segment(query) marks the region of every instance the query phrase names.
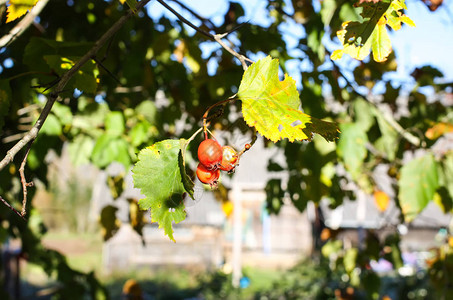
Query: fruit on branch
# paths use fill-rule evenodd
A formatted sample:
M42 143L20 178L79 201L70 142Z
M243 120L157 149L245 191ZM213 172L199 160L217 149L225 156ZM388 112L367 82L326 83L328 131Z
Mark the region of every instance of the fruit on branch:
M196 172L198 179L203 183L208 184L212 187L216 187L218 180L220 176L220 169L208 169L204 164L200 163L199 162Z
M206 168L211 169L217 169L221 163L222 157L222 148L218 142L212 139L206 139L202 142L201 142L198 148L198 158L201 164L203 164Z
M236 151L230 146L223 146L222 149L222 159L220 164L220 168L221 170L230 172L231 171L236 167L238 160L238 155Z

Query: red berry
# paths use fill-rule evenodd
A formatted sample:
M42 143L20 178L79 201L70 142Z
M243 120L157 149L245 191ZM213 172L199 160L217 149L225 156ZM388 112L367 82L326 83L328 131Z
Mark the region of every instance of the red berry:
M228 146L224 146L223 148L222 146L222 158L220 166L220 169L224 171L230 171L234 169L236 165L238 160L238 157L237 153L232 147Z
M249 150L251 147L251 145L249 144L245 144L245 148L244 146L245 150Z
M198 158L201 163L209 169L216 169L220 163L222 159L222 148L218 142L211 139L207 139L200 143L198 150Z
M198 179L203 183L211 185L211 187L217 185L217 182L220 176L220 170L218 169L215 170L209 169L204 165L201 163L199 163L196 172Z

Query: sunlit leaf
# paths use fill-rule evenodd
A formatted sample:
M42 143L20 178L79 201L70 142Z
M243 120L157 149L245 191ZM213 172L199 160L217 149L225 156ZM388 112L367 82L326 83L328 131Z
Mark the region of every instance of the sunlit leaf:
M138 161L132 171L133 175L134 186L140 189L146 198L139 200L140 209L150 209L151 217L151 222L158 222L159 228L163 228L165 233L170 239L174 241L172 223L178 223L184 220L186 216L184 204L182 200L182 196L186 191L182 181L178 159L181 148L181 140L164 140L142 150L138 155Z
M408 222L412 221L426 206L429 202L433 200L434 195L439 184L438 177L437 163L432 154L427 154L422 157L413 160L406 164L402 167L399 182L399 193L398 195L401 207L405 220Z
M336 60L341 58L344 54L348 54L355 59L362 60L368 56L371 50L373 53L373 59L378 62L382 62L386 60L392 49L391 43L386 26L387 24L394 30L400 30L402 22L414 27L414 22L400 11L405 8L404 1L400 0L392 0L394 1L363 2L357 5L363 9L361 15L364 19L358 23L358 21L346 22L342 23L342 29L337 32L337 36L343 45L343 49L336 50L331 54L331 59Z
M6 23L13 21L18 18L19 18L24 15L30 10L34 7L39 0L9 0L9 4L7 10L7 18Z
M280 81L278 77L278 60L272 58L269 56L250 66L245 72L239 88L238 95L242 102L242 111L244 119L249 126L255 127L260 134L274 142L286 138L291 142L298 140L311 140L313 132L319 134L329 141L335 140L338 130L336 124L330 122L326 122L312 117L299 110L300 102L299 97L294 80L286 74L284 80Z
M451 123L450 123L441 122L436 124L430 128L425 132L425 136L429 139L433 140L438 138L446 133L453 132L453 124Z

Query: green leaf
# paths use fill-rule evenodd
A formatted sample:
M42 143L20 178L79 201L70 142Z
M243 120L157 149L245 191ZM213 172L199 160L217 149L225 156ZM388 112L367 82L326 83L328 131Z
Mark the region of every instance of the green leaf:
M121 136L123 133L125 129L124 118L122 113L120 112L115 111L108 114L107 115L105 121L105 127L106 131L109 135L116 136Z
M437 194L434 200L438 203L445 213L450 212L453 208L453 151L448 151L440 162L438 171L439 177L439 187L437 190Z
M70 82L72 85L72 87L90 93L95 93L97 86L97 80L95 74L99 73L93 60L90 60L85 63L73 77ZM60 76L61 76L71 68L75 64L79 57L67 56L69 57L58 55L45 55L44 58L50 68Z
M69 126L72 124L73 116L69 107L58 102L55 102L52 108L52 111L58 118L62 125Z
M158 111L154 103L150 101L142 101L135 109L136 113L141 115L151 124L156 124L156 119Z
M426 206L433 198L436 191L439 185L438 178L438 165L432 154L427 154L422 157L413 160L402 167L399 182L399 192L398 196L402 211L406 222L412 221Z
M374 110L367 101L364 100L360 98L353 102L355 118L355 123L360 125L364 130L366 133L371 127L375 121L374 114Z
M345 269L348 273L350 273L355 269L357 261L358 255L358 249L356 248L351 248L347 250L344 256L343 262Z
M88 164L89 160L94 148L94 142L92 138L86 135L78 134L69 145L68 149L71 161L76 167L83 164Z
M295 140L311 140L313 133L318 133L326 139L332 142L336 137L338 129L336 124L319 120L308 115L299 110L300 102L298 93L293 79L286 75L284 81L279 81L278 76L278 60L272 58L269 56L251 65L245 72L239 88L238 95L242 102L242 111L244 119L249 126L255 127L260 134L274 142L287 137L291 143Z
M164 140L142 150L138 155L138 161L132 171L133 175L134 186L140 189L146 198L139 200L140 209L150 209L151 217L151 222L158 222L159 228L163 228L165 233L170 239L174 241L172 223L178 223L184 220L186 216L185 208L182 199L182 194L186 191L182 181L178 157L181 149L181 140Z
M12 92L10 87L9 80L0 80L0 135L1 137L2 128L4 124L4 116L8 115L10 104L10 100L12 97Z
M137 123L134 127L132 127L129 133L129 136L131 140L131 144L136 147L147 141L148 137L148 131L150 127L149 123L146 121L145 121Z
M62 134L62 126L59 120L53 113L49 114L40 131L45 134L50 135L55 135L57 136Z
M122 163L127 169L130 164L130 157L128 149L128 145L126 141L119 137L107 133L103 133L97 140L92 153L91 158L93 163L98 166L102 168L107 166L114 161Z
M382 152L387 154L389 160L394 160L396 156L396 153L398 149L398 134L396 130L385 120L381 112L376 108L375 113L381 133L381 136L375 143L376 148Z
M48 63L45 59L45 56L55 55L61 57L80 57L90 50L93 44L94 43L66 42L61 42L42 38L32 37L25 48L23 62L33 70L36 71L50 71ZM62 66L55 65L59 70Z
M366 129L359 124L355 123L348 123L340 125L341 133L339 141L337 147L337 154L343 158L344 164L346 168L350 173L353 179L357 179L361 173L361 169L365 158L367 154L366 143L368 140L365 130Z
M178 164L180 171L181 176L182 174L182 182L184 186L185 189L191 198L195 200L194 197L194 183L191 179L187 174L186 169L185 159L186 155L186 145L187 147L185 140L181 139L180 142L180 148L181 148L178 154Z

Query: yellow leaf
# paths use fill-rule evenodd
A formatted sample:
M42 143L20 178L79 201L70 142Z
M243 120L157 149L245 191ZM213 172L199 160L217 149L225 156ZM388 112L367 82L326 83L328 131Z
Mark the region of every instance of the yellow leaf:
M373 57L376 62L381 62L385 61L392 50L391 42L386 27L386 22L384 17L382 17L379 22L372 34L372 47Z
M425 135L428 139L433 140L438 138L444 134L446 133L453 132L453 124L451 123L447 123L441 122L434 125L434 126L430 128L426 131Z
M234 207L233 203L230 201L226 201L222 203L222 210L227 218L232 214Z
M374 192L374 195L375 203L377 207L380 212L384 212L387 209L390 202L390 198L389 197L385 192L377 190L377 191Z
M121 4L124 4L126 0L119 0Z
M333 60L337 60L342 58L344 50L343 52L343 49L339 49L337 50L336 50L332 53L331 58Z
M7 9L7 18L6 23L13 21L19 18L27 13L27 11L31 10L36 4L39 0L9 0L9 5Z
M408 17L409 16L404 15L403 14L400 18L401 21L412 27L416 27L416 26L413 20Z

